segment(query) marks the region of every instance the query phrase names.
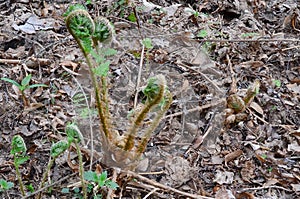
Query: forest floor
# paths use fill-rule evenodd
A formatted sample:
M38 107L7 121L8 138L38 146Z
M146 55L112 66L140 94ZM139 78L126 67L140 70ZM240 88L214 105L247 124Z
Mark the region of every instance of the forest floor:
M166 0L138 1L110 0L98 2L77 1L85 6L92 17L103 16L109 19L115 28L115 37L110 46L118 51L111 60L108 78L112 120L116 130L121 134L127 129L129 111L133 108L135 92L145 86L148 78L161 73L166 77L168 87L173 96L173 101L157 129L153 133L145 151L136 169L132 171L105 164L102 160L105 150L101 149L99 126L97 114L87 114L87 110L96 110L89 78L89 73L82 54L66 27L63 14L72 3L62 0L52 1L19 0L0 2L0 78L8 78L20 83L27 75L32 74L30 84L44 84L48 86L26 89L23 98L18 87L6 81L0 80L0 178L15 185L10 188L0 183L0 198L22 198L11 152L12 137L19 134L26 143L28 160L20 165L21 178L25 185L26 198L34 198L41 190L44 198L82 198L80 179L78 173L78 158L73 147L57 158L49 173L44 190L39 189L41 179L50 158L51 143L66 139L65 127L70 122L76 122L85 140L81 147L85 169L99 172L108 171L108 177L116 182L120 187L115 191L102 187L89 194L89 198L109 198L251 198L300 198L300 29L300 9L298 0L243 1L231 0L172 1ZM254 86L256 96L238 111L231 111L235 105L230 100L244 98ZM140 67L142 71L138 89L136 86ZM139 92L138 102L142 100L142 92Z

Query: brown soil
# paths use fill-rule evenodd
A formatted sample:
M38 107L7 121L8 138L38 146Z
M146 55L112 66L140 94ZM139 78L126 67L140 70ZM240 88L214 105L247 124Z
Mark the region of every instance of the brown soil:
M12 136L20 135L24 138L30 159L20 166L23 181L26 186L31 185L39 193L38 187L49 160L49 154L52 143L66 138L65 129L68 122L76 121L84 137L84 142L81 146L86 172L92 165L92 170L99 172L107 170L110 177L121 187L113 192L103 188L97 192L108 198L300 198L300 185L300 128L300 44L299 35L300 29L299 0L245 1L206 1L170 1L166 0L144 1L103 1L87 5L88 12L94 17L99 15L107 17L114 25L116 30L115 41L110 45L119 52L112 59L109 73L111 113L116 130L122 134L129 123L127 116L132 108L141 56L144 56L140 86L145 86L148 78L158 74L165 74L169 88L173 95L173 103L151 138L136 171L117 170L113 165L103 165L100 137L97 115L83 117L86 107L94 108L93 91L90 84L88 71L81 53L66 28L62 15L71 4L67 1L47 1L21 0L0 2L0 76L19 82L28 74L32 74L31 84L45 84L49 87L30 88L25 92L29 105L25 106L18 88L7 82L0 80L0 178L14 183L14 187L6 191L0 190L0 198L22 198L13 164L13 157L10 153ZM74 147L56 160L42 198L80 198L80 179L78 175L78 160ZM257 79L260 83L259 92L243 111L243 119L237 120L237 113L227 114L227 97L233 94L243 97ZM141 40L150 37L153 47L142 53ZM25 188L29 198L34 198L29 188ZM138 22L132 22L128 19L134 14ZM62 193L62 189L70 187L70 193Z

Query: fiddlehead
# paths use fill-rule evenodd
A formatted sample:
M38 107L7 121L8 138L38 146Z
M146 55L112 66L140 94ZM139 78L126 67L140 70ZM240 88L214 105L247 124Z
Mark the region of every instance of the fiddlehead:
M166 88L166 81L164 75L158 75L155 77L150 79L147 86L143 91L147 99L142 109L137 114L124 136L120 137L120 134L112 128L109 107L108 93L107 76L109 69L110 61L106 58L113 55L117 52L115 52L107 46L114 38L114 29L111 23L105 17L97 17L94 21L83 6L75 5L68 10L66 14L66 22L68 30L75 39L83 53L90 71L91 80L94 88L97 107L100 120L101 132L103 135L103 142L104 150L108 150L108 153L112 152L113 156L109 157L109 153L107 159L112 161L116 164L127 167L122 163L129 162L126 160L136 160L145 149L152 132L153 132L159 123L163 115L169 107L172 101L172 95ZM144 131L145 132L140 142L136 142L136 135L140 127L142 126L145 119L150 111L156 114L152 121ZM79 141L80 136L73 139ZM115 160L121 160L119 162Z
M87 11L82 9L76 9L73 11L69 12L66 19L66 23L68 30L77 42L79 46L85 55L86 56L91 51L92 47L92 42L91 37L93 34L95 30L95 25L92 19Z
M96 50L96 55L92 54L94 57L98 65L105 65L110 62L109 61L105 61L105 57L107 56L105 52L105 49L99 49L104 46L99 45L102 44L107 44L111 42L113 36L114 30L114 29L109 20L103 17L98 16L94 21L95 21L95 30L92 36L93 43L94 47ZM105 67L101 67L100 74L96 73L101 77L100 83L101 88L101 101L104 102L105 114L109 114L108 106L107 81L107 77L106 79L108 68L108 66L105 70Z
M137 116L134 121L130 129L125 138L125 143L124 150L126 151L131 150L134 146L134 140L139 126L140 126L147 115L154 106L157 105L163 100L165 91L166 83L165 77L162 75L157 75L156 77L149 79L149 81L147 86L143 91L147 98L146 104Z
M109 20L103 17L97 17L95 20L95 29L94 33L92 37L95 45L99 44L98 43L98 42L103 43L107 43L111 42L114 33L114 29Z
M160 121L164 114L169 108L172 102L172 97L173 97L169 90L166 89L163 100L162 101L159 105L160 110L156 112L158 113L157 114L153 120L150 126L146 129L145 134L144 134L142 139L138 145L136 150L137 154L137 158L143 153L146 148L151 135L159 124Z
M84 8L85 7L78 5L74 5L76 6L71 6L68 10L65 15L67 15L66 20L67 29L71 34L77 42L86 59L87 63L89 67L91 79L93 86L95 90L95 95L99 117L100 117L102 129L105 136L108 140L113 140L115 135L112 134L109 127L109 114L108 108L106 108L108 101L106 98L107 89L106 82L102 77L101 82L101 86L98 85L97 78L95 72L96 64L100 64L96 61L102 57L98 53L99 53L98 49L94 50L93 47L93 35L99 31L95 32L95 24L93 20L89 14ZM99 25L97 25L97 26L99 30ZM94 40L97 41L97 39Z

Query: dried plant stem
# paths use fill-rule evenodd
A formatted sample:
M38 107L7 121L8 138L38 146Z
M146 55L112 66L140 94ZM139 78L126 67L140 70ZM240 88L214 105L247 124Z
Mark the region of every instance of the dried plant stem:
M81 85L72 73L71 75L77 84L81 91L84 95L85 102L88 109L89 120L90 134L91 149L90 158L90 164L89 169L92 170L92 166L94 157L94 134L92 124L92 115L88 100L85 92L84 91L84 90Z
M237 93L237 81L235 77L235 73L233 69L231 59L230 60L228 53L226 56L226 61L227 59L230 74L232 83L231 82L231 86L230 89L229 94L233 94Z
M193 194L181 191L176 189L162 184L147 178L136 173L128 170L124 171L122 169L122 173L124 173L126 175L132 176L134 178L143 182L151 185L160 189L164 190L168 192L172 192L186 197L188 198L199 199L214 199L211 197L209 197Z
M258 38L256 39L196 39L196 41L203 42L300 42L300 39L285 38L269 39Z
M136 85L136 89L135 89L136 91L134 101L134 108L136 108L137 104L139 90L139 86L140 82L142 69L144 56L145 48L144 44L143 46L142 44L142 49L140 61L138 73Z
M188 113L199 111L203 111L202 110L216 106L220 104L224 104L224 107L226 107L226 98L223 98L219 99L211 103L200 106L194 107L196 108L188 109L185 114ZM179 112L165 116L163 119L171 118L174 117L184 114L184 112L180 111L182 112Z
M84 172L83 163L82 156L79 145L78 145L77 141L73 142L75 143L77 153L79 162L79 174L82 186L82 190L84 199L87 199L87 190L84 179Z

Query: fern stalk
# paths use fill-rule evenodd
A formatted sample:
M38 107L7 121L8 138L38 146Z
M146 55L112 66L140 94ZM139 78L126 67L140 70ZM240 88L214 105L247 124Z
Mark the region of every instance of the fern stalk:
M84 56L86 60L87 64L89 68L92 85L94 87L95 93L95 98L97 106L97 110L101 121L102 127L102 129L106 138L111 141L115 139L115 137L111 133L109 127L108 121L110 120L109 118L109 114L107 114L108 110L104 110L106 109L103 105L102 100L100 96L101 94L99 93L105 94L104 97L106 96L106 87L103 87L104 80L103 80L101 92L98 86L96 77L94 73L93 72L93 61L91 58L89 49L84 45L83 40L89 39L92 40L89 38L80 38L80 34L78 34L78 29L72 25L75 22L73 21L75 17L86 17L86 20L90 22L92 28L91 28L89 36L94 32L95 26L93 21L87 11L83 10L78 10L73 11L67 16L66 21L66 25L69 31L76 41Z
M107 52L102 49L103 44L106 44L112 40L114 32L111 24L106 18L100 17L97 18L93 21L91 17L82 5L75 5L66 12L66 23L68 30L75 39L85 58L89 69L92 85L94 88L95 96L101 129L101 133L103 137L102 142L103 149L107 152L106 156L116 164L126 167L130 164L134 164L135 160L141 155L145 149L152 133L158 125L163 115L169 107L172 101L172 94L167 90L165 77L161 74L149 79L148 85L146 87L143 91L147 99L145 104L141 110L137 114L128 130L120 140L121 137L118 132L113 130L111 120L109 109L108 84L107 77L107 73L109 62L106 60ZM157 113L149 126L146 130L140 142L136 143L137 132L142 125L147 115L156 107L161 109L153 111ZM116 159L110 157L120 157L120 162ZM83 161L79 159L81 165ZM83 190L85 186L83 183ZM124 162L129 162L128 164Z
M148 99L146 104L142 110L140 112L134 121L131 128L130 129L126 136L125 140L126 140L124 148L125 151L127 151L131 150L134 146L134 139L136 135L138 128L142 123L145 118L150 111L152 107L159 104L162 100L164 98L165 86L165 79L163 75L159 75L154 79L153 77L153 81L158 81L156 82L152 82L158 86L155 91L157 92L158 89L158 91L158 93L156 93L153 99L150 98L153 96L148 96ZM154 86L156 85L151 85Z

